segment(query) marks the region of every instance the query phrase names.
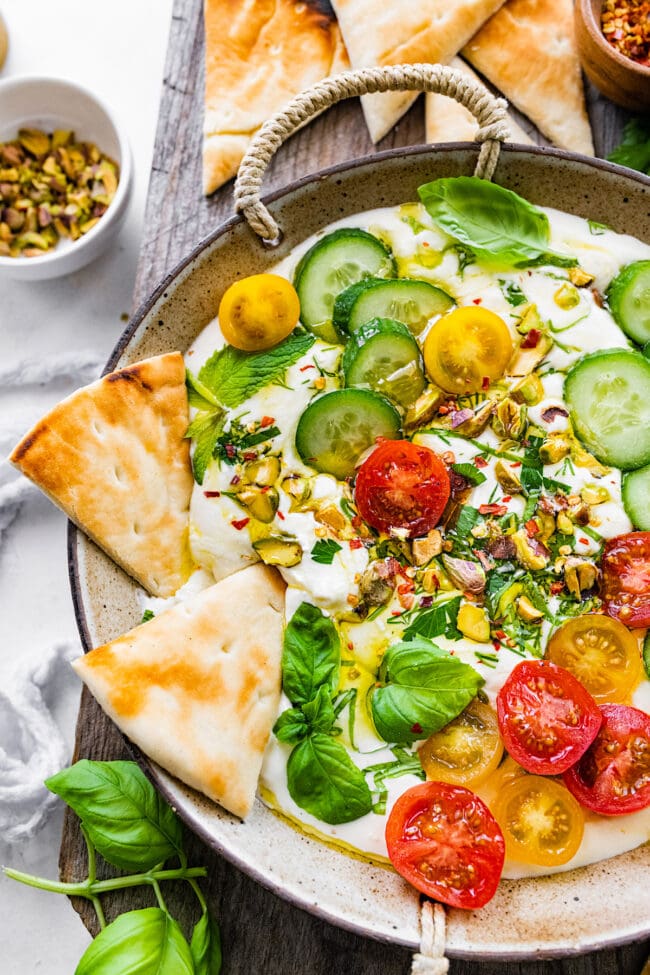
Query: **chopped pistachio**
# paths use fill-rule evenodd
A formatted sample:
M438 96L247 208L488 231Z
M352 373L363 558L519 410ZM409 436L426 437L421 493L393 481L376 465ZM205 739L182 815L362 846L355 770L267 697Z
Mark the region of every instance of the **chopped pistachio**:
M574 286L569 283L564 283L554 294L554 300L557 306L563 310L569 310L577 306L580 302L580 295Z
M564 577L565 583L571 594L580 599L582 593L587 591L593 588L599 580L600 572L597 566L587 560L575 556L571 556L566 559L564 566Z
M346 520L341 510L333 505L322 508L314 514L315 521L327 526L335 531L342 531L346 526Z
M432 386L426 389L408 409L404 421L404 428L407 433L431 421L436 417L438 409L445 400L446 394L436 386Z
M23 128L18 131L18 141L28 153L34 156L44 156L50 152L51 146L50 136L38 129Z
M591 284L594 280L594 276L585 271L579 267L572 267L568 269L568 276L571 283L577 287L583 287Z
M268 565L278 565L284 567L292 567L301 561L303 553L300 543L293 539L282 537L270 536L253 542L253 547L263 562Z
M506 494L512 495L520 493L522 488L521 481L513 469L505 465L503 461L500 460L496 463L494 471L496 479Z
M487 643L490 639L490 621L485 610L471 603L463 603L459 609L457 619L457 627L463 635L479 643Z
M526 595L521 595L517 601L517 613L524 622L537 622L543 619L544 614L536 608Z
M541 381L535 373L531 372L518 381L512 389L510 394L512 399L518 403L524 403L529 406L535 405L543 399L544 395L544 389Z
M536 338L536 344L530 347L522 345L516 350L512 360L508 367L507 371L510 376L517 377L526 376L531 373L543 360L551 348L553 343L552 339L546 332L540 331L540 333Z
M517 560L526 568L535 571L545 568L548 562L548 555L537 548L533 548L525 530L521 529L512 534L511 538L515 545Z
M511 439L517 441L524 435L526 429L527 409L525 405L516 403L512 398L506 397L496 407L491 423L493 429L499 437Z
M543 464L551 464L559 462L567 456L571 451L571 443L561 435L552 435L545 440L540 446L539 451L539 457Z
M442 550L442 535L437 529L433 529L424 538L415 538L412 543L413 558L415 565L420 566L424 565L434 557L440 554Z
M279 503L279 497L277 491L273 488L261 490L254 487L249 488L245 488L237 494L237 499L250 513L254 518L265 523L270 523L274 519Z
M250 483L255 484L261 487L272 485L276 481L280 474L280 462L278 458L274 456L267 455L246 465L243 472L244 479Z
M609 490L603 486L592 484L587 484L580 490L580 496L585 503L591 506L596 506L609 501L611 496Z
M476 562L447 555L443 555L442 560L447 574L452 582L460 589L475 595L483 594L486 584L486 575L481 565Z

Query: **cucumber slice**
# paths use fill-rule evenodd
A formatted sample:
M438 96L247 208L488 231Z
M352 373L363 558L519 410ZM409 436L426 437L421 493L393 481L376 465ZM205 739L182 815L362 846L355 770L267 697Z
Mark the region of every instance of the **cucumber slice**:
M650 361L638 352L622 349L613 349L584 356L568 373L564 385L564 395L575 431L582 442L602 463L618 467L624 470L633 470L650 464Z
M424 389L425 381L423 362L419 347L406 325L390 319L375 318L361 326L347 342L342 361L342 366L346 387L366 387L383 394L405 407L414 402Z
M344 332L353 333L363 324L374 318L389 318L404 323L414 335L419 335L432 317L445 312L454 305L454 300L445 292L427 282L401 278L393 280L370 278L353 285L338 295L334 303L333 320L335 327Z
M380 240L368 232L354 228L343 228L326 235L310 248L299 262L294 277L294 284L300 300L302 323L319 337L331 342L339 342L340 338L332 323L332 314L335 298L344 289L366 277L392 278L396 273L395 262L390 252Z
M296 432L296 448L303 461L321 472L343 479L352 475L359 456L380 437L394 439L400 436L400 417L395 407L384 397L370 390L346 388L326 393L311 402L300 418Z
M622 496L625 509L634 526L642 531L650 531L650 465L625 474L623 481Z
M609 285L606 295L613 317L622 330L632 339L642 345L650 340L650 259L633 263L624 267Z

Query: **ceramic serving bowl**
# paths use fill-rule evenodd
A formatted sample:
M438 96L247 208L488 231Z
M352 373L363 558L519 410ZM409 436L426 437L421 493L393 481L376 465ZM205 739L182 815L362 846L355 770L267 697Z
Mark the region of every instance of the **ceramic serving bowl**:
M95 226L76 241L63 239L52 249L34 257L0 257L0 275L28 281L58 277L75 271L99 257L111 244L123 225L132 191L133 173L131 151L124 131L109 108L89 90L78 84L61 79L42 77L17 77L0 82L0 142L14 140L20 127L37 128L49 133L56 129L73 130L77 140L91 142L119 165L120 173L117 191L108 209Z
M650 67L644 66L622 54L607 42L602 31L600 22L603 0L576 0L574 10L576 37L579 55L585 73L595 86L608 98L615 103L632 111L641 112L650 110Z
M333 168L301 180L266 200L283 233L276 249L266 249L241 216L228 221L186 257L135 315L107 364L107 371L171 349L185 350L217 312L221 295L235 278L267 270L309 236L339 216L416 199L418 184L441 177L472 174L478 149L468 143L395 150ZM394 872L349 857L306 837L257 801L252 816L243 823L183 786L150 762L152 778L181 816L207 843L267 887L306 910L363 935L416 948L419 943L418 895ZM650 934L647 895L650 884L650 845L584 869L545 878L502 882L493 901L478 912L449 911L447 953L481 960L560 956L640 939ZM494 179L532 202L579 214L650 242L650 179L609 164L549 149L503 147ZM134 583L74 527L70 536L70 573L81 635L86 649L109 641L139 622L141 615Z

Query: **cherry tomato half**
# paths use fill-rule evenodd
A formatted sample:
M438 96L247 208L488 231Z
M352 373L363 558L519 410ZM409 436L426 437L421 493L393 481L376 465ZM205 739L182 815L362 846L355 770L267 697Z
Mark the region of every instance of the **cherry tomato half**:
M626 703L631 692L641 677L641 660L637 640L621 622L606 615L589 613L569 620L553 633L547 647L546 656L550 661L566 669L577 678L598 703Z
M389 815L386 828L386 840L389 856L395 869L418 890L437 900L455 907L471 909L481 907L491 899L497 889L505 856L505 844L501 830L487 807L479 797L465 788L439 782L426 782L409 789L397 800Z
M426 535L438 522L450 496L450 479L444 463L433 450L405 440L382 440L358 469L355 486L355 500L361 517L376 529L388 533L393 529L404 529L410 537Z
M516 665L497 695L497 712L500 730L508 753L527 771L539 774L561 774L581 757L594 739L602 722L600 711L592 697L569 671L547 661L528 660Z
M458 394L474 393L484 388L486 380L490 383L503 375L513 352L513 344L509 329L501 317L487 309L471 305L451 311L434 324L427 335L423 349L423 354L427 371L434 383L447 392Z
M288 336L297 324L300 313L300 304L298 296L292 284L282 276L271 274L259 274L246 277L232 284L223 295L219 308L219 325L226 341L242 351L259 351L272 347Z
M497 768L503 755L503 745L499 732L496 713L490 705L474 700L459 715L443 728L429 737L418 749L418 757L429 779L467 786L478 784Z
M584 830L584 815L578 803L567 789L554 779L536 775L524 775L514 779L500 790L492 807L495 816L503 832L508 857L521 862L549 866L557 866L567 863L576 853L581 843Z
M605 545L602 560L603 581L602 586L602 595L605 611L608 615L619 620L627 626L633 628L650 626L650 532L632 532L609 539Z
M609 816L622 815L643 809L650 805L650 716L635 708L616 704L601 705L603 721L601 728L592 744L579 761L564 774L564 783L580 804L597 813Z

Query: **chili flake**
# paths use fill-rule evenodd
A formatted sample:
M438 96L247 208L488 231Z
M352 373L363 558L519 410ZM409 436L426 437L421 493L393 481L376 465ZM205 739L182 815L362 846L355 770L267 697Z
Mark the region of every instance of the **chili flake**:
M246 517L238 520L232 520L231 524L235 529L239 531L246 527L250 520L250 518Z
M604 0L602 8L601 25L604 37L612 47L624 56L644 66L650 66L650 0Z

